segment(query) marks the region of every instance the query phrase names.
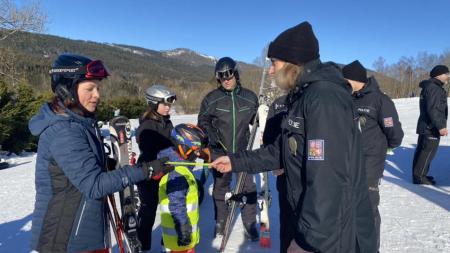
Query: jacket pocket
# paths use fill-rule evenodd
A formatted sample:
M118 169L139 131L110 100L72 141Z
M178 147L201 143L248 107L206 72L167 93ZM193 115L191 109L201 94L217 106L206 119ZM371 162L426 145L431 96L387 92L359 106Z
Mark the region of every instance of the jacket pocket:
M284 126L287 143L287 150L291 156L297 157L301 157L304 155L304 151L305 133L304 119L300 117L288 117L284 122Z

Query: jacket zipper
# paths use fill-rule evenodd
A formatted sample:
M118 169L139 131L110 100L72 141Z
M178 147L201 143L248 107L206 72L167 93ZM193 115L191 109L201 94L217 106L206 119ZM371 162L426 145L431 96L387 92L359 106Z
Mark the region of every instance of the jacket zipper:
M232 141L233 147L233 153L236 152L235 147L236 146L235 143L236 128L235 115L236 117L235 113L236 114L235 110L234 93L234 89L231 93L232 101L232 112L233 128L233 134L232 138L233 142Z
M83 206L81 213L80 218L78 222L77 227L75 234L76 237L78 234L79 229L83 216L85 208L86 202L87 201L84 201Z

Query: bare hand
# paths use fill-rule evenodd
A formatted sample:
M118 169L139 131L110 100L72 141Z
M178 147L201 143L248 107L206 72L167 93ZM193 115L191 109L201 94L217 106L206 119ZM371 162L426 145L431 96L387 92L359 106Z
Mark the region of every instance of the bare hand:
M283 174L284 174L284 169L276 169L278 170L273 170L272 173L274 176L279 176Z
M287 248L287 253L311 253L313 252L306 251L299 246L295 241L296 240L292 240L288 249Z
M222 156L218 158L211 163L211 166L221 173L226 173L231 171L231 162L229 157L227 156Z
M448 131L447 128L442 128L444 129L440 129L439 132L441 136L447 136L448 135Z

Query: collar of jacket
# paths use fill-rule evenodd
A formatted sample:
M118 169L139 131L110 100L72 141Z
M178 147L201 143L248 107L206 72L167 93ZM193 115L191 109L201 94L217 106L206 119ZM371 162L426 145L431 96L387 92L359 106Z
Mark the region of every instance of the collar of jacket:
M166 122L170 120L170 115L164 116L161 115L155 111L151 111L150 116L149 114L150 119L154 120L158 122Z
M368 82L364 85L362 89L352 94L354 98L360 98L369 93L379 91L379 87L378 83L375 78L375 77L372 76L368 78Z
M292 104L296 99L296 98L302 94L304 90L308 87L310 83L305 81L309 78L307 77L316 71L314 70L317 70L321 63L320 59L317 59L312 61L305 63L304 68L304 74L296 81L297 83L295 87L289 93L287 97L286 101L288 104Z
M436 78L430 78L430 81L442 87L444 84L443 82Z
M236 87L232 90L230 91L225 89L220 83L220 86L217 88L226 94L227 95L231 95L232 91L233 92L236 94L240 92L241 88L241 83L238 81L237 80Z
M86 126L91 127L95 127L96 125L97 120L93 117L85 117L78 114L66 108L65 113L66 114L72 119Z

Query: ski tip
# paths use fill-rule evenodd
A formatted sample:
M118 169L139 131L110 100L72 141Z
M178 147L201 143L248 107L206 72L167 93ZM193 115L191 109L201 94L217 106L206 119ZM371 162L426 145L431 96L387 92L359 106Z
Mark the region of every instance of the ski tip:
M263 225L261 225L260 230L260 243L259 243L261 247L266 248L270 248L271 246L270 231Z
M260 246L264 248L271 248L271 242L270 238L262 237L260 239Z

